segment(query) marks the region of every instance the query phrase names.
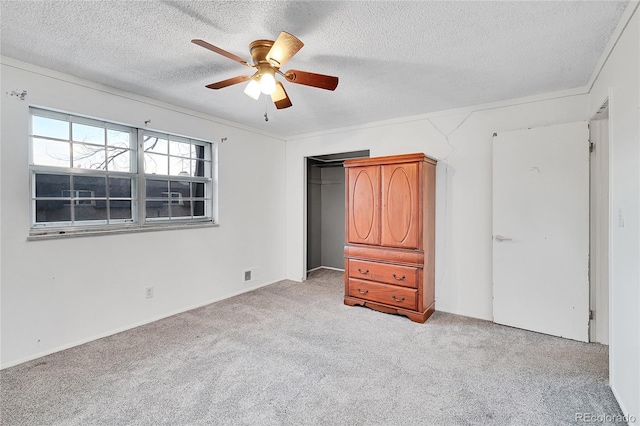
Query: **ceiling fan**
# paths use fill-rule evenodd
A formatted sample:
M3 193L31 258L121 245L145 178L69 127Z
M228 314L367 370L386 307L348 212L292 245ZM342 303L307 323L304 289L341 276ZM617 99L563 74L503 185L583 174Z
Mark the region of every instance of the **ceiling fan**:
M207 85L206 87L212 89L219 89L250 80L244 91L249 96L257 100L261 93L270 95L277 109L289 108L292 104L281 82L275 80L275 75L279 74L289 82L334 91L338 84L338 77L296 70L280 71L281 67L287 62L305 45L294 36L286 32L281 32L275 42L271 40L254 40L249 46L253 64L249 63L240 57L211 44L199 39L192 40L193 43L238 62L245 66L257 69L253 75L242 75Z

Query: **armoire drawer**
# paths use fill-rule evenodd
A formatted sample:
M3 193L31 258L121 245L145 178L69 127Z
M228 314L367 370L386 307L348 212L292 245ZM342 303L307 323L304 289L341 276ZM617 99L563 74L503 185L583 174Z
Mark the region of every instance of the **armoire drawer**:
M399 307L411 310L417 310L417 290L407 288L399 286L378 283L350 278L349 281L349 294L350 296L371 301Z
M419 269L415 267L404 266L349 259L349 277L374 281L384 283L413 288L418 288L419 278Z

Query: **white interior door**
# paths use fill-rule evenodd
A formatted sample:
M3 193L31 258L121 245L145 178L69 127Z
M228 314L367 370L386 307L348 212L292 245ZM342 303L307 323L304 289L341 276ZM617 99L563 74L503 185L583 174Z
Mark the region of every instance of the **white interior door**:
M589 307L588 257L589 249L589 133L586 121L524 130L498 133L493 139L493 312L496 323L582 341L588 341Z

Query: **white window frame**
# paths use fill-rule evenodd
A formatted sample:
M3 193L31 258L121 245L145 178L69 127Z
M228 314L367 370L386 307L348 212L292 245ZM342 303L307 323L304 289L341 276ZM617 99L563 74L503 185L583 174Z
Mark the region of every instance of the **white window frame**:
M140 231L216 225L217 207L217 146L214 142L186 137L164 132L157 132L97 119L35 107L30 107L30 113L28 142L29 148L30 226L29 239L120 232L135 232ZM57 140L52 137L34 135L33 122L34 115L68 122L71 130L71 123L85 124L115 130L129 132L131 136L129 150L131 168L129 172L81 168L74 168L72 162L66 167L42 165L34 164L34 139ZM74 176L131 179L132 184L130 201L132 218L126 219L111 219L110 202L124 200L128 202L128 198L109 197L108 190L104 197L80 197L81 192L86 196L86 190L74 188L67 190L69 197L36 197L36 174L43 174L69 176L73 183ZM145 135L155 135L180 142L204 147L204 160L194 156L190 161L199 162L205 176L186 176L145 174L145 157L144 142ZM147 218L147 182L149 178L189 184L191 216ZM36 222L36 202L48 200L61 201L70 207L71 221ZM73 213L79 205L96 206L96 200L105 202L107 220L75 220ZM171 205L184 207L186 200L180 192L177 197L167 195L167 207L171 213ZM194 197L194 183L202 183L205 189L202 197ZM203 203L204 215L194 216L195 202ZM73 137L70 130L68 141L57 139L70 144L70 159L73 155ZM191 149L191 156L195 150Z

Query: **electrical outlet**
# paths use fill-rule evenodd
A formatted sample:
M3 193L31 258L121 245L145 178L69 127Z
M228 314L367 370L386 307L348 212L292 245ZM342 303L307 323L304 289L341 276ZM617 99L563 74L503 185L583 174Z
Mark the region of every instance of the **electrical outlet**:
M147 298L148 299L153 297L153 287L147 287L145 290L145 298Z
M250 270L246 270L248 271L244 271L244 281L251 281L252 271Z

